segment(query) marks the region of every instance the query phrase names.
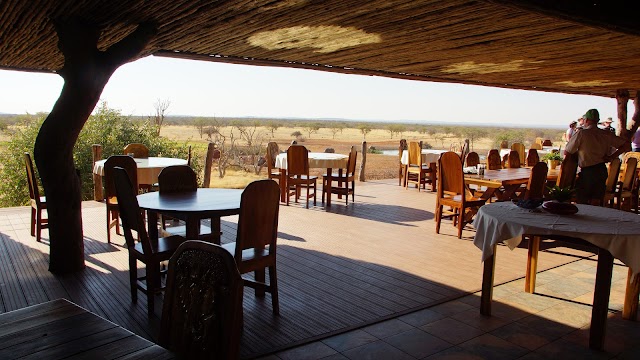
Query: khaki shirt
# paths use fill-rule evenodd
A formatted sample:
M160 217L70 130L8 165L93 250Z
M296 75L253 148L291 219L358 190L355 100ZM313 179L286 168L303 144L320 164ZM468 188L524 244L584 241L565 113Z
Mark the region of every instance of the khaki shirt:
M620 147L624 145L626 141L624 139L617 136L608 130L599 129L596 125L589 128L584 128L574 134L566 146L565 151L571 154L578 153L578 165L582 168L599 164L605 162L605 157L615 152Z

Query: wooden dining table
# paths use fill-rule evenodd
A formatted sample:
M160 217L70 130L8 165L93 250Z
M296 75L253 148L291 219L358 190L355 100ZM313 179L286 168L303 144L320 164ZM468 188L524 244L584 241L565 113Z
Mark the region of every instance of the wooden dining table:
M185 221L186 225L186 239L197 239L200 231L200 223L202 219L211 218L211 231L214 243L220 244L220 218L224 216L237 215L240 211L241 197L243 190L235 189L199 188L195 191L171 193L153 192L145 193L137 196L140 208L147 211L148 217L148 232L151 239L158 239L158 228L157 223L158 215L164 215Z
M484 315L491 315L491 306L496 257L497 244L503 242L512 250L522 241L522 235L539 236L562 240L581 241L598 249L597 269L590 331L589 346L594 349L602 349L604 345L606 323L612 276L613 261L616 257L629 267L629 274L623 312L623 317L634 320L637 316L638 296L638 277L640 269L640 217L635 214L614 209L595 206L578 204L578 213L571 215L562 215L549 213L545 210L533 211L529 209L523 209L510 202L500 202L482 206L477 213L473 224L476 229L474 243L481 251L484 264L480 312ZM528 257L528 265L537 260L537 251L532 251L531 242ZM530 283L527 292L534 292Z
M332 185L331 176L333 169L337 169L341 175L344 168L346 168L348 160L348 155L332 153L325 153L309 152L308 154L309 168L325 168L328 175L327 188L328 193L330 194ZM276 156L275 166L280 169L282 176L280 182L281 202L286 202L287 182L287 153L282 153ZM331 207L331 196L328 196L326 206Z
M473 173L464 175L464 180L466 184L471 184L487 188L480 197L487 200L493 197L500 201L510 200L520 189L522 185L526 185L530 177L532 168L530 167L521 167L519 168L511 168L492 170L485 169L484 175L480 175ZM547 178L548 181L556 181L560 173L560 168L548 169Z
M34 358L43 359L108 359L124 358L129 359L149 359L160 360L177 358L175 354L93 313L66 299L59 299L9 312L0 315L0 359Z

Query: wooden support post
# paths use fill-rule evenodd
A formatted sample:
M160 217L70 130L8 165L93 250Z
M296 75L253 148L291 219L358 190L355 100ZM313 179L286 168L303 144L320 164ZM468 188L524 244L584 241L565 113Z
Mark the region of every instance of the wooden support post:
M367 142L363 140L362 145L362 160L360 165L359 180L360 182L364 182L366 181L365 172L366 161L367 151Z
M627 138L627 115L628 117L627 108L627 104L630 97L629 91L625 89L619 89L616 91L617 111L618 120L617 127L617 135Z
M213 161L213 154L215 149L215 145L213 142L209 142L206 156L204 173L203 186L205 188L209 188L210 186L211 173L212 169Z
M104 199L103 193L102 178L100 175L93 173L94 195L94 201L103 201ZM92 144L92 169L94 168L95 162L102 159L102 146L99 144Z
M623 319L635 321L637 320L638 303L639 299L640 287L640 276L634 276L630 267L628 271L627 283L625 293L625 298L624 302L622 315Z

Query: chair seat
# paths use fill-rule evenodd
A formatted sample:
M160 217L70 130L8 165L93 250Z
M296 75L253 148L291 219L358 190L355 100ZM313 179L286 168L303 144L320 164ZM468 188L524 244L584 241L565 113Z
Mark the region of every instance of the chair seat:
M258 250L254 248L242 250L242 262L252 261L256 261L262 258L267 258L270 254L268 245L263 251L255 251ZM233 255L235 254L236 242L233 242L221 245L225 249Z
M455 195L457 196L449 197L450 198L445 197L440 199L440 202L442 205L449 206L459 205L460 204L462 200L462 196L460 195ZM469 206L481 206L485 204L487 200L475 197L467 197L466 201L466 205Z
M153 254L148 254L146 255L169 259L172 254L173 254L180 244L184 242L186 238L175 235L166 237L160 238L159 237L157 245L153 240L151 243ZM134 247L134 251L140 255L144 255L143 254L142 242L137 242Z
M315 180L319 177L317 176L311 176L301 175L297 175L289 178L290 181L301 180Z
M414 166L416 165L410 165L407 169L408 172L411 173L417 173L421 171L424 172L431 172L434 170L426 165L422 165L422 167Z

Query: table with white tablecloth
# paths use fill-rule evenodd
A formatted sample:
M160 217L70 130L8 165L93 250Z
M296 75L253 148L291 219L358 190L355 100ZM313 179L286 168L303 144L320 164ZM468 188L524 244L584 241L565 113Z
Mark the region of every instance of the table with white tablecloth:
M640 217L635 214L614 209L585 205L577 205L579 212L572 215L563 215L553 214L541 209L532 210L520 208L509 202L501 202L486 205L480 208L473 223L476 230L474 244L481 249L484 268L481 303L481 312L486 315L490 315L496 245L503 241L512 250L522 241L522 234L548 237L573 239L586 242L598 248L598 261L590 338L590 346L600 350L603 346L613 263L614 258L619 259L629 267L630 278L640 273ZM638 284L628 286L625 302L625 310L638 302ZM537 260L531 258L532 252L530 247L529 262Z
M309 168L325 168L329 177L327 181L327 190L330 195L331 193L331 179L332 169L339 169L341 170L346 168L348 159L348 155L333 153L325 153L309 152L308 155ZM276 156L275 167L280 168L284 174L283 179L280 183L281 191L281 201L285 201L284 195L286 194L287 188L286 181L287 159L287 153L282 153ZM327 196L327 207L331 206L331 196Z
M449 150L423 149L421 152L422 156L422 160L423 164L437 163L438 160L441 154L446 152ZM408 164L408 151L404 149L401 158L401 162L404 166Z
M179 158L155 157L150 157L148 158L134 158L137 168L137 176L138 184L144 184L151 185L157 183L159 173L166 167L176 165L187 165L187 160ZM94 162L93 173L100 176L104 176L104 164L107 160L105 159Z

